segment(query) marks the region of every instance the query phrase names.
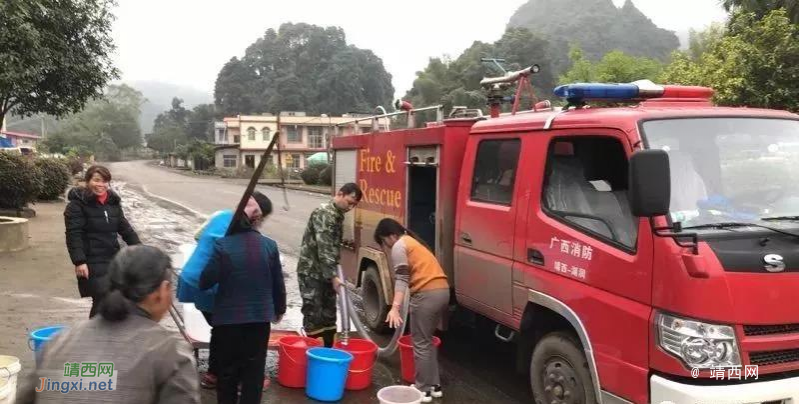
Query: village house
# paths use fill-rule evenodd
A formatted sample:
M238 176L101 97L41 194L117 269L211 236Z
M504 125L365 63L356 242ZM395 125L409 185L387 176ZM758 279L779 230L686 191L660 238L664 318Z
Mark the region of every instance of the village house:
M259 164L262 156L277 131L277 116L269 113L259 115L242 115L224 118L222 122L216 122L214 126L214 137L216 149L214 165L218 168L237 168L242 166L253 168ZM282 112L280 118L280 138L266 163L277 164L279 147L283 167L289 169L304 169L307 165L307 159L314 154L327 152L329 140L336 132L335 126L351 121L357 117L352 116L330 117L325 115L317 116L309 116L302 112ZM369 119L358 123L361 132L371 131L372 123ZM359 129L351 125L337 129L342 133Z

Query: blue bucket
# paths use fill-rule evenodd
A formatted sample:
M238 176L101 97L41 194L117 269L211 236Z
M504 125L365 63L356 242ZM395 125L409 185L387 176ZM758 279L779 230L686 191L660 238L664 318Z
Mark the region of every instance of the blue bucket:
M41 351L45 343L50 340L59 332L66 328L64 326L51 326L33 330L29 335L29 346L34 352L37 367L39 365L40 359Z
M308 359L307 366L307 373L306 392L307 396L318 401L339 401L343 396L346 381L350 364L353 359L353 355L347 352L341 350L329 348L310 348L306 354Z

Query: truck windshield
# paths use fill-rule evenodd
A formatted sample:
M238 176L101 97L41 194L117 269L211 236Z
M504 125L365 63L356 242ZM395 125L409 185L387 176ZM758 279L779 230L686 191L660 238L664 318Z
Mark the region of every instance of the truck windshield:
M644 140L650 149L662 149L668 152L671 172L671 189L670 214L673 221L682 223L684 227L706 226L718 223L763 223L767 221L799 222L799 121L780 119L726 117L722 118L695 118L652 120L641 123Z

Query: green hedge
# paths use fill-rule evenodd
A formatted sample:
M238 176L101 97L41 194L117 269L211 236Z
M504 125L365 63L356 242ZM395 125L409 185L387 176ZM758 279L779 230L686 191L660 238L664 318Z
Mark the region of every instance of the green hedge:
M327 186L332 185L332 166L327 166L320 172L319 177L319 182L318 180L319 185L323 185Z
M41 188L40 177L38 174L38 168L25 156L13 153L0 151L0 208L11 209L21 209L27 206L28 203L35 201Z
M70 171L65 160L58 158L40 158L35 161L35 165L38 169L40 188L38 194L38 200L54 200L63 194L68 186L70 178Z
M310 165L303 170L300 175L304 183L308 185L315 185L319 182L320 173L322 169L319 165Z

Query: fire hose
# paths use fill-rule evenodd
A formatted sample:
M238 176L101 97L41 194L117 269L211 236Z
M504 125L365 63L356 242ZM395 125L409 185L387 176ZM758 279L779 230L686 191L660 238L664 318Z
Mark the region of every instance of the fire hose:
M409 310L410 292L406 290L400 310L400 317L402 320L400 326L395 329L394 334L388 344L383 348L373 340L370 335L367 328L363 325L357 312L352 304L349 294L350 292L346 286L341 285L339 295L339 307L342 323L342 346L348 343L351 320L355 327L356 331L365 339L375 343L378 347L378 357L390 357L395 351L397 347L399 338L403 335L406 328L407 320ZM344 280L342 267L339 264L337 268L339 279Z

